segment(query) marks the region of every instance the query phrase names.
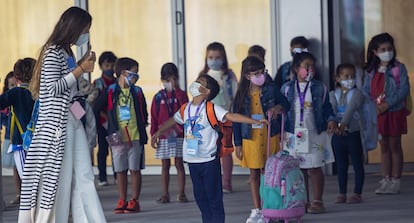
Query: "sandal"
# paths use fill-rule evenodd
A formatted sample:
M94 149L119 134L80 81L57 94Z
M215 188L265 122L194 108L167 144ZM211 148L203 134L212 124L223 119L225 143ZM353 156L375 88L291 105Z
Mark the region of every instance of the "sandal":
M309 208L308 209L308 213L317 214L325 212L325 209L322 201L320 200L313 200L311 203Z
M170 201L170 197L168 195L164 195L160 197L155 201L158 203L162 203L160 204L165 203L169 203Z
M352 195L348 200L348 203L351 204L361 203L362 202L362 198L360 194L356 194Z
M337 204L346 203L347 197L346 199L346 195L342 194L341 194L337 196L335 202Z
M181 203L185 203L189 201L188 200L185 194L181 194L177 195L177 201Z

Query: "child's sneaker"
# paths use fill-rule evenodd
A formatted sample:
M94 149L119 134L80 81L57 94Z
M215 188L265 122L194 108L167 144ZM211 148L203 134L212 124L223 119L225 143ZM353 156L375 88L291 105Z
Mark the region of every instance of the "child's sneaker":
M249 217L246 221L246 223L263 223L267 222L265 221L261 211L258 209L253 209L252 208L251 213Z
M387 178L383 178L380 182L380 187L375 190L375 193L378 194L386 194L389 186L390 184L390 180Z
M128 204L125 210L124 209L124 213L135 213L140 212L140 207L139 202L135 199L130 199L132 200L128 201Z
M115 214L119 214L124 213L125 209L126 211L127 206L127 202L123 199L119 199L118 203L116 207L113 211Z
M385 191L386 194L398 194L400 191L400 179L392 179L391 181L390 179L388 186Z

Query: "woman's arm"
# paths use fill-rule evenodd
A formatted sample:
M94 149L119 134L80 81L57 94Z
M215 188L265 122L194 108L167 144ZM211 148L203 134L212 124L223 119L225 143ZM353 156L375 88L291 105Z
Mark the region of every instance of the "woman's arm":
M69 89L72 85L76 83L78 77L80 77L84 73L93 71L94 62L91 55L81 64L68 74L62 75L63 66L65 66L62 49L54 48L45 51L42 67L41 82L45 84L50 95L54 97L61 95Z

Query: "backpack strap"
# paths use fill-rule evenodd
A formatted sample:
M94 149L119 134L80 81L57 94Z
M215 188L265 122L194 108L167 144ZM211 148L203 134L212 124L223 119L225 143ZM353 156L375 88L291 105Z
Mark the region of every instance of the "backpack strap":
M142 122L145 124L145 116L143 106L143 96L142 92L139 87L135 86L133 86L133 89L137 95L137 98L140 105L140 113Z
M397 60L395 63L395 66L391 68L391 73L396 83L398 89L400 85L400 64Z
M39 100L38 98L35 102L32 112L31 118L30 121L27 126L26 129L29 129L30 131L34 131L35 126L37 122L38 116L39 104Z
M206 103L206 108L207 118L212 128L216 130L219 130L219 122L214 111L214 104L212 102L208 101Z
M218 120L215 114L214 109L214 105L212 102L208 101L206 103L206 108L207 118L212 128L216 130L217 131L219 131L220 122ZM184 118L184 113L188 103L187 102L183 104L182 104L180 108L180 114L183 120Z
M13 137L14 131L14 125L16 124L17 127L20 134L20 135L23 134L23 130L21 125L15 113L14 114L14 109L12 105L11 108L11 115L12 113L11 121L10 132L10 136L11 142ZM12 143L13 145L13 142Z

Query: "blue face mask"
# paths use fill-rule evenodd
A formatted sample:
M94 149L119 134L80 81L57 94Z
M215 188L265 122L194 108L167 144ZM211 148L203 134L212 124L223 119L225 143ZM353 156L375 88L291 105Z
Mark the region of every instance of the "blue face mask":
M209 69L214 70L220 70L222 68L223 64L224 63L222 59L209 59L207 60L207 64L209 68Z
M127 70L128 74L125 78L126 81L129 86L131 86L131 84L135 84L138 80L139 78L139 74L137 73L132 72L128 71Z
M104 70L102 71L103 75L110 77L112 77L114 73L114 70L112 69L107 69L109 70Z

